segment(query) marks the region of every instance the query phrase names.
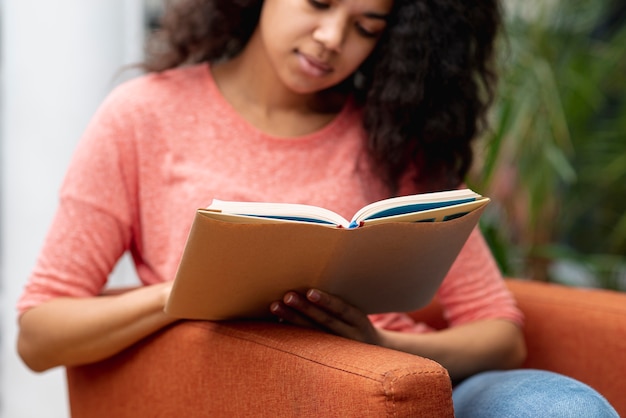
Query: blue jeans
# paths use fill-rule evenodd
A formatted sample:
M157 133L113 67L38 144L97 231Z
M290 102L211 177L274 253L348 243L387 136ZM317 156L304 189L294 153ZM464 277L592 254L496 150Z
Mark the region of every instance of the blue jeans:
M453 399L456 418L466 417L477 418L489 417L500 418L513 417L517 418L556 417L574 417L589 418L620 417L611 405L596 391L583 383L562 375L540 370L513 370L509 371L493 371L480 373L467 379L454 388Z

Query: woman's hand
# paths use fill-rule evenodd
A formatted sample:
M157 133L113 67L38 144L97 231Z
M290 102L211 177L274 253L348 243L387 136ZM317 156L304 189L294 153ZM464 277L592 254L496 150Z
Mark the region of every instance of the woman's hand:
M397 332L375 328L363 312L339 298L312 288L304 295L294 292L288 292L281 301L270 304L270 311L280 319L295 325L325 330L340 336L413 354L432 359L443 365L455 381L484 370L503 369L519 367L525 357L526 353L523 335L518 326L506 320L494 319L480 320L435 332L423 333Z
M365 313L337 297L316 289L309 289L304 296L296 292L288 292L281 301L274 302L270 306L270 311L281 320L300 326L322 329L343 337L370 344L381 345L381 336L379 332L372 324Z

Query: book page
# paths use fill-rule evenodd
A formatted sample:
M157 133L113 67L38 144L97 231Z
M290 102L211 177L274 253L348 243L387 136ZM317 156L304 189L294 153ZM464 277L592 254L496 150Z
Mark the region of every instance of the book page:
M212 203L207 209L238 215L243 215L249 217L261 217L269 219L273 218L294 221L338 225L348 228L349 224L347 220L338 214L328 209L310 205L282 203L248 202L231 202L214 199Z
M423 211L470 202L482 197L468 188L467 189L455 190L397 197L375 202L364 207L355 214L352 221L353 224L358 224L362 221L369 219L385 218L398 215Z
M433 209L396 215L385 217L376 217L364 220L361 224L365 226L392 222L446 222L468 214L488 204L491 199L482 197L478 200L471 201Z

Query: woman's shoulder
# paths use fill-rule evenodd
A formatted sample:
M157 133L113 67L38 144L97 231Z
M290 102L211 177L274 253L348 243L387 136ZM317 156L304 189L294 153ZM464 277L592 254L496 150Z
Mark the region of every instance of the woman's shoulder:
M191 103L197 97L203 97L201 85L209 81L210 73L206 64L197 64L197 65L181 67L168 70L162 72L145 74L124 82L114 88L106 101L117 106L145 107L152 108L177 106Z

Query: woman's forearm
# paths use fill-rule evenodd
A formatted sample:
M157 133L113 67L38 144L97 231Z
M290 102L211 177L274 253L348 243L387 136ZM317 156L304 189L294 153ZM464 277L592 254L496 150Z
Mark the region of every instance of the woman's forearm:
M56 366L70 366L91 363L110 357L145 337L176 321L162 311L171 287L171 282L157 285L142 287L121 294L86 298L57 298L29 310L22 315L19 322L18 351L26 365L35 371L43 371Z
M506 369L519 367L524 360L526 355L525 345L522 333L517 325L505 320L484 320L431 333L419 334L403 333L381 330L381 345L394 349L422 356L433 360L439 363L447 369L453 381L459 380L481 371L496 369Z

